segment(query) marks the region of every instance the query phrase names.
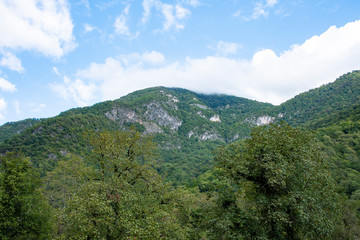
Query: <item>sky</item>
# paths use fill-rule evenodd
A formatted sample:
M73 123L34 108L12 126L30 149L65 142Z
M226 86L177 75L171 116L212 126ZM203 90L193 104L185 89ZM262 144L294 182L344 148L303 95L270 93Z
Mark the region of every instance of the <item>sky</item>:
M360 0L142 0L0 0L0 125L10 121L17 121L22 119L52 117L71 108L89 106L101 101L117 99L134 91L154 86L179 87L202 93L223 93L278 105L300 93L333 81L342 74L360 69Z

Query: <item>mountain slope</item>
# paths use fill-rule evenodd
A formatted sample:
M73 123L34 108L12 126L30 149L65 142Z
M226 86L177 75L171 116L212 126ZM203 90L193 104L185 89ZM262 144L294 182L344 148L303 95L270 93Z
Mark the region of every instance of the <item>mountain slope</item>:
M0 143L6 140L11 138L15 135L20 133L26 129L26 128L30 127L39 121L41 121L37 119L25 119L25 120L14 122L10 122L0 126Z
M327 159L331 159L334 164L333 167L333 171L335 178L349 196L354 199L360 199L360 103L342 111L338 114L333 114L327 117L322 118L322 119L311 126L316 128L316 134L322 144L322 149Z
M341 111L357 103L360 103L360 71L354 71L354 72L345 74L338 78L335 82L327 84L315 89L302 93L280 105L276 111L276 113L284 116L283 119L287 122L294 125L300 125L315 120L319 119L335 112Z
M344 114L355 115L358 110L356 104L360 105L360 71L355 71L340 77L334 82L301 94L279 106L272 105L233 96L219 95L207 95L199 94L183 89L158 87L137 91L119 99L96 104L90 107L72 109L62 113L58 116L31 123L30 127L25 128L22 122L13 123L10 129L8 124L0 127L0 131L4 132L6 136L0 146L0 153L8 151L20 151L30 158L43 174L53 168L59 160L71 153L84 157L88 157L90 152L86 139L86 131L119 130L125 130L134 127L145 134L150 134L159 147L159 156L155 166L168 179L178 184L182 184L190 181L210 168L212 163L212 150L219 146L248 137L253 126L284 120L294 125L310 129L324 128L338 123ZM22 129L20 133L14 135L15 131L11 129Z
M207 170L211 166L212 156L211 151L221 145L248 136L251 129L256 123L256 119L273 107L272 105L235 97L220 95L214 95L210 96L198 94L182 89L171 89L159 87L135 92L117 100L100 103L90 107L73 109L65 112L56 117L42 120L11 139L5 140L0 146L0 152L11 151L20 151L30 158L43 174L53 168L58 160L71 153L85 157L89 156L89 149L86 140L86 131L119 130L125 130L133 126L146 134L151 134L154 140L159 146L159 157L155 167L169 179L177 183L182 183L186 182Z

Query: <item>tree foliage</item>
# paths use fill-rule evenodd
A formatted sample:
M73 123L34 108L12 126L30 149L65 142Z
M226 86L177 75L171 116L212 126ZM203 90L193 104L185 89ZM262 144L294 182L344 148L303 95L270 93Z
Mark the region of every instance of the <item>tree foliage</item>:
M39 188L39 176L32 168L28 159L21 156L18 156L12 153L10 153L0 157L0 239L12 239L49 239L52 232L52 228L51 209Z
M252 238L259 239L324 239L332 233L336 219L337 197L334 184L326 167L326 162L322 157L312 135L283 123L279 125L271 125L257 128L253 131L250 138L243 143L235 143L218 151L216 158L220 167L225 171L225 175L232 183L228 190L222 190L221 197L222 208L230 209L231 216L227 220L231 222L236 221L227 231L237 231L238 235L248 239Z
M128 132L103 132L92 135L91 140L93 147L93 154L91 160L96 167L95 174L88 175L89 180L83 183L67 202L62 212L64 221L59 232L67 239L186 239L187 231L176 218L176 205L175 196L169 185L165 184L157 173L149 164L152 154L152 142L137 131Z

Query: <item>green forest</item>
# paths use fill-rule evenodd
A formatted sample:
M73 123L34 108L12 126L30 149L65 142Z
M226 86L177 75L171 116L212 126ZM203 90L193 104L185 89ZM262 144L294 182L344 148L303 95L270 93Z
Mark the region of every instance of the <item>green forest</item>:
M52 118L42 119L29 119L0 126L0 239L203 239L257 239L261 240L360 239L360 71L355 71L340 77L334 82L301 94L278 106L225 95L203 95L182 89L158 87L138 91L117 100L99 103L90 107L72 109Z

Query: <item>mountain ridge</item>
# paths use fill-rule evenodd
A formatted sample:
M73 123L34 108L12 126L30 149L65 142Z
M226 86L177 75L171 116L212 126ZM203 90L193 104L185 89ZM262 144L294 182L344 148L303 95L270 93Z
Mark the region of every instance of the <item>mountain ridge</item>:
M132 127L146 134L151 134L159 147L159 158L154 167L173 182L182 183L187 182L205 172L212 163L212 150L220 146L248 137L253 127L273 122L286 121L295 126L301 126L307 128L320 119L325 114L339 112L360 102L360 71L355 71L340 77L334 82L298 95L279 106L238 97L221 94L211 95L200 94L185 89L175 88L155 87L136 91L116 100L101 102L89 107L71 109L62 113L55 117L34 121L31 126L15 131L18 124L14 123L7 129L7 137L0 145L0 154L9 151L20 151L29 156L42 173L52 170L58 160L62 159L69 154L75 154L85 157L89 155L90 150L86 144L85 133L89 131L116 130L125 130ZM6 132L3 126L10 126L6 124L0 127L0 131Z

